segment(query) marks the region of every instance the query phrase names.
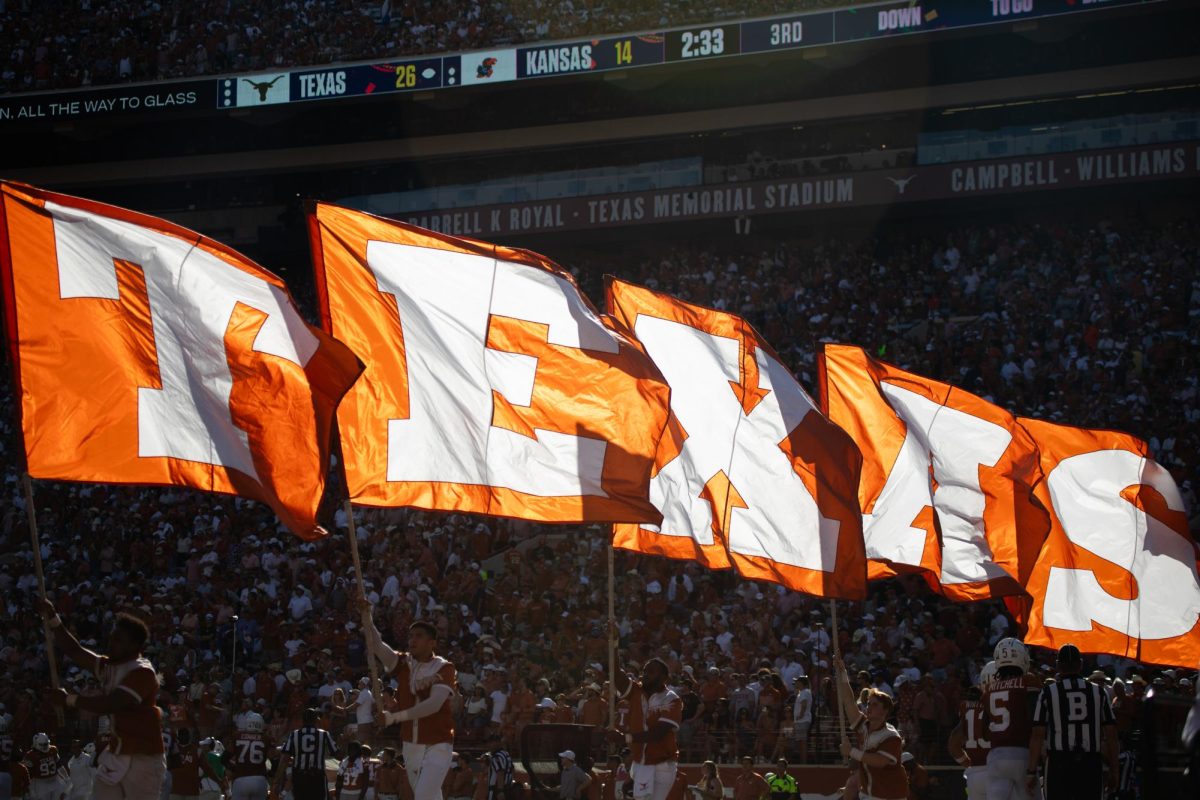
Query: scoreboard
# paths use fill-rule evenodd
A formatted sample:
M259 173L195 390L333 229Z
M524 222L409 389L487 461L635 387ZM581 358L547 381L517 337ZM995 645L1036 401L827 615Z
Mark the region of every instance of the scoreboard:
M0 99L0 125L24 119L47 119L148 110L213 107L226 109L495 84L575 74L607 72L852 43L876 39L1001 24L1115 7L1164 2L1158 0L896 0L887 2L736 22L726 22L631 34L452 54L422 56L393 61L312 67L275 72L67 92L30 93Z

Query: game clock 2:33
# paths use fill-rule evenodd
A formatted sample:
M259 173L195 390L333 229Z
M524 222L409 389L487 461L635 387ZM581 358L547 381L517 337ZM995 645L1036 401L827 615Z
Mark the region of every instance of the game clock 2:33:
M740 53L739 29L738 25L717 25L692 29L666 32L666 61L682 61L731 55Z

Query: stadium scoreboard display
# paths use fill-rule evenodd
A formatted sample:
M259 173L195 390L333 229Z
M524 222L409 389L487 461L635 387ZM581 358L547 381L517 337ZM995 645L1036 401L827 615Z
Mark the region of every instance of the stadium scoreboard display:
M416 57L393 61L312 67L250 75L236 75L179 82L110 87L79 91L26 94L0 99L0 124L24 120L75 118L126 112L191 108L238 109L309 101L423 91L658 66L853 43L884 38L1007 23L1121 6L1135 6L1164 0L934 0L930 2L897 1L772 17L573 41L542 43L484 51Z

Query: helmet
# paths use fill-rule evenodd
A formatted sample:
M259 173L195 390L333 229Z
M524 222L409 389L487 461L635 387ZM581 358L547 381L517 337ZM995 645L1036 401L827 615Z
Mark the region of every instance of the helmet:
M96 749L95 744L90 742L85 744L82 750L82 754L90 758L95 756Z
M979 674L979 684L980 688L986 689L988 685L994 680L998 669L996 660L991 660L984 665Z
M262 732L265 727L265 722L263 717L256 712L248 712L243 717L243 730L250 732Z
M1022 673L1027 672L1029 668L1029 655L1025 646L1019 639L1008 637L998 642L994 650L994 657L997 670L1007 666L1014 666L1019 668Z
M223 745L220 740L213 737L208 737L201 740L199 744L200 748L207 749L211 749L214 754L221 755L224 751Z
M42 753L48 753L51 745L50 737L45 733L39 732L34 735L32 741L32 748Z

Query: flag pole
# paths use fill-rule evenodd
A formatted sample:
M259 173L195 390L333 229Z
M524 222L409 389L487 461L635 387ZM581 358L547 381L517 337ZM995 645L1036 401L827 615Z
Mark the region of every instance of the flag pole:
M832 633L832 644L834 656L840 659L840 650L836 601L831 598L830 602ZM838 712L839 726L839 735L845 735L846 728L845 711L840 695L840 685L838 676L834 669L834 677L835 699Z
M39 595L42 600L47 600L36 513L31 477L27 471L22 473L22 482L30 533L36 579ZM54 635L48 620L43 620L43 624L52 690L56 691L60 688ZM61 727L66 723L62 707L56 706L57 723Z
M617 646L615 615L615 582L614 573L615 547L610 536L607 558L607 602L608 624L608 670L609 674L608 689L608 697L609 727L614 729L616 724L615 691L616 659L616 644Z
M377 709L382 701L381 692L381 687L373 640L366 632L367 626L372 624L370 607L364 605L361 621L367 646L367 656L372 695ZM351 555L360 597L366 598L365 586L358 547L356 526L351 499L347 498L344 504L344 509L347 516Z

